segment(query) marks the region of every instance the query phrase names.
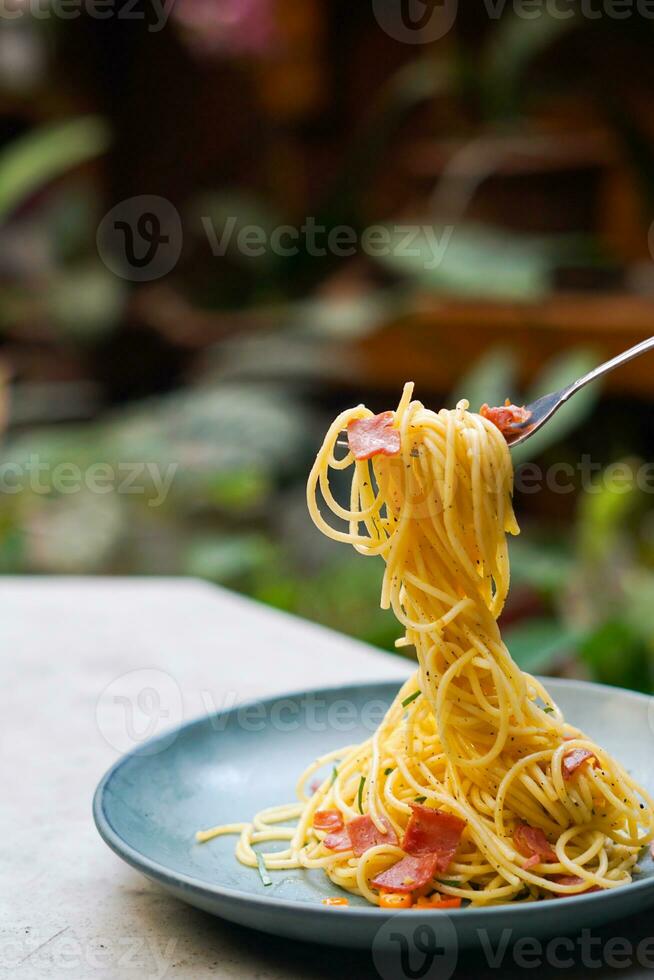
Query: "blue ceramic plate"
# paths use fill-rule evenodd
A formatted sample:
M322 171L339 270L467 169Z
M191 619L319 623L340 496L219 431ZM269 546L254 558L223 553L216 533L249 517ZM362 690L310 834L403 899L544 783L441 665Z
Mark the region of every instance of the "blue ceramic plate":
M446 914L411 910L390 915L353 896L347 909L324 907L322 898L340 893L320 871L271 872L272 885L265 886L257 871L240 866L233 854L236 837L222 837L201 845L194 841L194 831L218 824L248 820L258 809L294 800L295 779L307 764L324 752L368 738L396 692L395 684L382 683L293 694L222 712L181 727L122 758L102 779L94 798L94 817L101 836L119 856L182 900L220 917L278 935L336 945L382 949L398 941L398 929L414 935L420 924L432 928L438 914L438 946L446 951L498 938L510 927L512 939L574 934L581 929L627 915L654 902L654 867L650 858L642 862L642 872L632 884L610 891L528 905L456 910ZM654 712L650 697L588 683L547 679L546 685L566 716L614 754L650 791L654 791Z

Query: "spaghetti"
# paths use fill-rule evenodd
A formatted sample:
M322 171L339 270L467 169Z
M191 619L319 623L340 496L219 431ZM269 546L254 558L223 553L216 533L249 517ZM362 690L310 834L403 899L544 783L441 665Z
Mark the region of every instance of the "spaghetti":
M630 881L642 847L654 838L654 802L617 762L564 718L541 684L517 667L503 643L497 623L510 584L506 535L519 533L511 503L513 472L508 448L499 428L488 418L469 412L466 401L435 414L413 399L409 383L395 412L376 417L362 405L339 415L330 428L308 479L308 506L314 522L328 537L350 544L364 556L381 555L386 564L380 605L392 609L405 633L397 646L415 646L419 667L403 686L374 735L366 742L335 751L315 761L299 779L296 803L264 810L247 823L218 827L196 835L201 842L224 833L239 833L235 857L262 872L296 868L320 868L341 888L389 908L388 893L411 895L401 906L434 898L451 906L461 899L478 906L616 888ZM349 507L340 506L330 489L330 473L347 470L352 475ZM312 777L331 764L332 771L313 792L307 787ZM283 849L257 853L252 845L282 841ZM349 452L338 450L343 429L349 431ZM320 511L320 496L334 519L329 524Z

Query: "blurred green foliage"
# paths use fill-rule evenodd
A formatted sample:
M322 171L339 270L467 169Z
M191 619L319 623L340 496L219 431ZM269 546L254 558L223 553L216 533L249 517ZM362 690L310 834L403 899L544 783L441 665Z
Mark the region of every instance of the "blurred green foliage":
M392 614L378 608L383 567L323 538L309 520L303 495L306 473L328 419L276 386L221 381L114 412L98 424L48 427L9 437L0 455L0 471L6 463L23 468L23 490L0 495L0 569L5 572L129 573L181 573L205 578L297 615L307 617L390 650L401 632ZM511 542L512 589L503 636L517 662L527 671L576 673L649 692L654 686L654 515L648 494L637 487L638 459L627 459L618 484L599 471L577 497L575 525L559 534L554 526L527 522L523 535ZM465 393L477 403L486 394L495 402L506 392L519 402L516 357L498 348L475 364L448 402ZM30 461L40 463L44 487L61 464L75 465L83 475L99 463L121 476L125 467L139 466L138 476L128 493L114 479L108 492L98 493L84 485L75 492L30 486ZM544 461L594 412L598 391L570 401L559 424L546 427L534 453L522 455ZM536 395L575 376L594 360L591 352L573 351L564 359L547 365L528 395ZM162 496L161 477L172 467L173 476ZM529 609L519 611L526 595Z
M311 390L324 365L309 341L318 337L358 339L382 325L416 293L534 302L550 292L560 271L611 266L599 242L582 235L529 235L468 220L467 207L478 188L479 167L443 180L424 209L422 235L411 251L370 260L363 288L334 290L328 278L338 265L333 255L318 260L301 247L297 254L248 257L230 248L218 268L200 231L202 216L219 230L233 216L238 228L253 224L269 233L290 217L253 188L204 186L179 205L189 226L184 255L161 300L155 288L139 293L139 310L152 335L178 317L207 314L220 372L198 367L184 390L129 403L134 391L170 390L179 380L139 388L138 375L148 369L147 354L136 365L121 361L138 378L131 391L119 390L120 409L108 409L90 363L103 360L104 344L138 317L131 304L139 290L110 274L97 255L95 232L107 189L88 171L65 183L59 177L101 155L111 139L104 122L92 115L31 129L6 144L0 156L0 221L6 222L0 323L12 344L43 346L46 357L66 362L49 393L32 380L16 384L13 425L0 451L0 573L177 574L196 575L391 650L400 631L391 613L378 609L382 562L367 560L323 538L308 519L303 482L329 416ZM574 517L530 511L522 536L511 544L513 587L503 634L516 660L527 670L584 673L594 679L650 691L654 688L654 510L638 479L628 431L617 454L631 475L621 487L597 471L592 486L577 491ZM528 106L560 85L558 61L547 69L545 56L571 30L597 33L603 26L570 18L514 16L509 9L473 49L460 38L439 59L422 52L391 76L308 212L329 229L345 222L359 234L373 219L388 223L389 215L370 214L369 190L390 156L394 141L417 107L448 97L457 122L449 135L490 152L489 176L495 168L493 139L529 132ZM580 375L598 360L593 350L577 350L547 365L531 387L521 392L519 356L507 348L492 350L473 365L447 401L467 397L472 404L528 401ZM636 168L645 200L654 201L654 155L651 141L615 93L612 61L603 57L593 68L592 98ZM594 385L575 397L542 432L512 454L516 464L574 458L574 436L597 409L601 391ZM278 165L282 135L278 125L261 137L261 160ZM195 340L182 331L169 343L176 356ZM107 477L100 492L88 479L100 467ZM635 37L649 58L650 26ZM437 210L453 196L459 201L453 215ZM434 253L434 237L441 242L453 221L442 256ZM272 168L257 186L278 186ZM618 20L610 25L616 33L634 29Z
M5 220L9 214L27 198L52 180L76 166L102 154L108 147L110 140L108 127L102 119L89 116L41 127L13 142L0 153L0 221Z

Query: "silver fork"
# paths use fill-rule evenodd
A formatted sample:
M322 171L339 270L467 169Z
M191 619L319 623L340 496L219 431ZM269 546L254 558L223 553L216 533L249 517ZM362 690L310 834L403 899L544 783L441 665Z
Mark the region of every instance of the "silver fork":
M536 432L575 394L591 382L629 361L654 348L654 337L651 337L597 367L581 378L573 382L559 391L545 395L525 407L530 414L524 422L503 428L503 432L509 445L514 446L523 442Z

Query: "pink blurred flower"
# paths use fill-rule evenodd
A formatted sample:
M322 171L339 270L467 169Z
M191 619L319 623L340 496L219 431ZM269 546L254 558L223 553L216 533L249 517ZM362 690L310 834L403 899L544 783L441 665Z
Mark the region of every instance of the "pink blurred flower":
M192 47L201 53L212 55L221 54L228 57L266 54L274 47L276 40L276 28L274 14L274 0L175 0L172 16Z

